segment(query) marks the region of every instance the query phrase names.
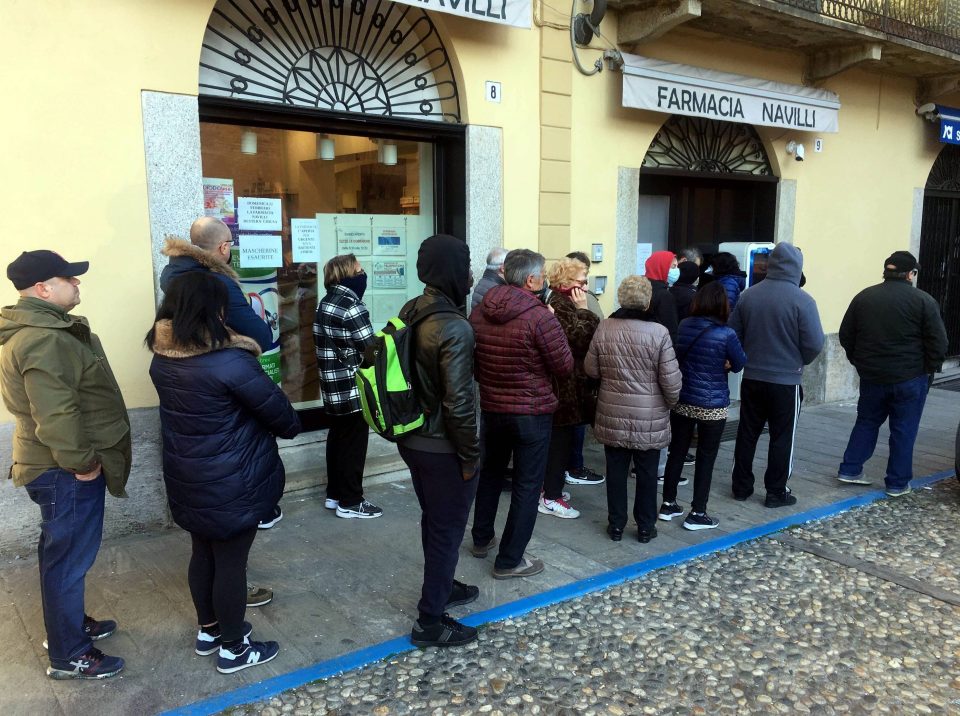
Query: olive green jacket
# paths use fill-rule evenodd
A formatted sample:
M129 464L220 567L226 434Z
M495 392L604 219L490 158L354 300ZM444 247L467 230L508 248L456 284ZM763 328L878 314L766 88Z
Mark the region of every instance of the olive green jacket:
M100 340L91 332L86 318L70 315L60 307L41 299L21 298L17 304L0 309L0 387L5 405L16 420L13 448L13 463L9 475L17 486L26 485L47 470L58 467L73 473L88 473L98 461L102 466L108 489L116 497L126 497L125 486L131 467L130 425L121 392L105 356Z

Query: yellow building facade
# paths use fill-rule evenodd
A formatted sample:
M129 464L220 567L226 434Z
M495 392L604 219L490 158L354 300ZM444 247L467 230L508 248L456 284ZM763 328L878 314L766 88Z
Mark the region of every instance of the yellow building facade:
M534 0L530 28L512 27L393 2L170 0L159 4L115 0L45 3L12 0L0 9L6 103L0 265L28 249L49 248L92 265L83 279L81 312L101 337L130 409L141 417L143 445L134 482L151 482L155 514L144 516L132 508L115 527L163 522L155 426L157 398L147 373L150 357L142 344L157 305L165 235L186 236L191 220L206 213L237 219L238 265L273 283L260 308L278 333L276 366L292 400L308 415L318 413L309 326L317 294L317 266L344 247L359 248L372 279L375 324L420 287L415 280L416 245L435 230L461 234L469 243L478 278L490 247L530 247L553 259L574 250L603 252L590 277L607 280L600 304L611 312L619 280L637 271L638 245L669 249L728 241L791 241L803 249L806 276L831 341L806 378L808 398L825 401L855 395L856 381L834 337L853 294L879 280L883 258L899 248L920 253L922 273L935 266L945 287L958 275L947 250L923 253L925 188L939 156L948 168L937 126L917 115L918 103L960 101L950 77L960 66L957 51L885 31L861 18L841 23L791 3L664 3L658 12L631 0L612 3L588 46L572 47L569 13ZM731 140L724 121L623 106L625 74L616 53L832 93L839 103L837 133L755 125L742 130L760 145L758 174L741 176L716 161ZM686 150L704 153L696 167L655 167L650 157L666 126L682 129ZM323 453L305 448L292 461L315 481ZM241 251L244 241L278 257L279 266L259 264ZM744 6L744 27L731 32L739 18L728 9ZM803 144L804 162L786 149ZM264 223L242 225L257 210Z

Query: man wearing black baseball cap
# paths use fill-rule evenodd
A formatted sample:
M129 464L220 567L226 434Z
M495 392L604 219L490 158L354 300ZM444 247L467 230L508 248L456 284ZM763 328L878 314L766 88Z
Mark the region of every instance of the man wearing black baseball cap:
M912 286L920 269L917 260L909 251L896 251L884 262L883 281L862 291L853 299L844 316L839 332L840 343L860 376L860 394L857 419L850 436L838 474L839 481L848 484L870 485L872 481L863 474L864 463L873 455L880 426L889 418L890 437L885 482L887 494L894 497L909 494L912 476L913 448L928 390L934 373L940 370L946 354L947 336L937 303L929 294Z
M16 305L0 308L0 387L5 405L16 421L10 477L40 507L41 525L39 564L44 619L50 663L47 673L52 679L91 679L111 677L123 670L123 659L102 654L91 642L110 636L118 625L112 620L99 621L84 614L84 580L100 548L104 514L105 491L123 498L131 464L130 426L124 402L101 345L85 318L68 314L80 301L78 276L88 271L88 262L69 262L53 251L39 250L23 253L7 267L7 275L21 295Z

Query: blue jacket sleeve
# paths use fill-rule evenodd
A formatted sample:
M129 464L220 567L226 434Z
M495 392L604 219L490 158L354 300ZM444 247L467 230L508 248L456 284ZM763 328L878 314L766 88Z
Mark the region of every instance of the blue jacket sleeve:
M231 391L239 403L255 415L260 423L275 436L287 439L295 437L302 430L298 416L284 393L264 372L259 363L250 353L242 352L228 369L229 373L228 381Z
M251 338L257 342L263 351L270 350L272 343L272 331L269 325L254 312L238 284L228 276L216 274L227 286L229 298L226 325L238 333Z
M747 361L747 357L735 332L732 329L728 331L726 345L727 360L731 363L731 372L738 373L743 369Z

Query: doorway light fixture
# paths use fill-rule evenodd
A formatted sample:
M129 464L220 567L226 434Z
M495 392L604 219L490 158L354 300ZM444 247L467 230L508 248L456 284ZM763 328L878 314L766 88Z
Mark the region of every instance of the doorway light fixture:
M256 155L258 142L256 133L250 130L246 130L241 135L240 151L244 154L249 155Z
M397 164L398 156L398 150L396 144L389 142L385 142L381 144L382 152L382 163L387 166L393 166Z
M330 161L335 159L335 141L326 135L321 134L316 137L316 157L322 160Z

